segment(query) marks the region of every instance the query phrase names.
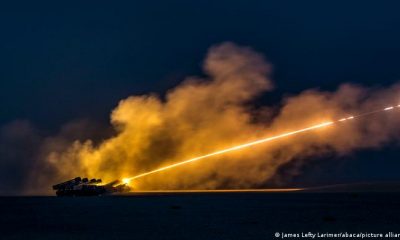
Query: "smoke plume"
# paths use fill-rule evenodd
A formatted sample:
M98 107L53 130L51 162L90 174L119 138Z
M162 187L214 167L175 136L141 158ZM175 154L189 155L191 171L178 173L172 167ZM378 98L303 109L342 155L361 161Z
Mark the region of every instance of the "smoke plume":
M121 101L111 114L111 123L116 132L113 136L99 143L88 140L77 140L73 142L49 138L41 148L41 157L46 160L40 163L31 174L30 182L40 181L35 183L38 187L45 182L63 180L80 175L96 178L102 178L107 181L129 177L163 166L257 139L305 127L354 114L381 108L390 103L398 104L400 85L395 85L379 89L371 89L351 84L342 84L335 92L326 92L315 89L307 90L296 96L285 97L279 109L272 107L255 107L251 104L260 96L273 89L273 84L270 78L272 69L269 63L259 54L249 48L239 47L231 43L224 43L213 47L209 51L203 65L206 77L191 77L161 97L156 94L129 97ZM377 148L390 141L398 140L400 135L399 112L393 112L376 116L318 130L214 157L142 178L131 183L134 189L196 189L241 188L255 187L271 180L279 167L292 161L298 161L304 164L309 157L333 153L340 155L347 154L353 150L365 148Z

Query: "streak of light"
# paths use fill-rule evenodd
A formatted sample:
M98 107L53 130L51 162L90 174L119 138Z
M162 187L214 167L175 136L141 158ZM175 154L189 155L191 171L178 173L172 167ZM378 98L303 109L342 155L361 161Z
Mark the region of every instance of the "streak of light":
M136 179L152 174L173 168L193 162L203 159L233 151L239 150L245 148L267 142L290 136L317 129L326 127L332 125L336 123L342 122L356 118L364 117L370 115L378 113L385 111L391 110L395 107L391 106L385 108L363 113L357 115L339 119L334 121L329 121L325 122L305 128L293 131L270 137L265 138L224 149L204 155L186 160L173 164L158 168L154 170L142 173L133 177L125 178L122 180L125 184L129 184L130 181ZM400 108L400 104L396 106Z
M163 167L147 172L129 178L125 178L122 180L124 183L128 183L132 180L162 171L176 167L193 162L206 158L213 156L220 155L229 152L241 149L259 144L267 142L286 137L297 134L316 129L325 127L334 123L335 122L329 121L309 127L289 132L274 136L243 144L229 148L217 151L212 153L197 157L193 158L180 162Z

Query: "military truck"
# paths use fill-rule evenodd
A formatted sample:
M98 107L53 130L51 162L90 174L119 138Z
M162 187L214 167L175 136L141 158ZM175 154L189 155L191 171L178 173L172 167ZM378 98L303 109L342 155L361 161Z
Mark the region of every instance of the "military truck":
M113 181L109 183L102 185L102 179L92 179L90 180L87 178L76 177L76 178L57 184L51 187L56 191L56 196L96 196L107 195L117 193L129 192L131 189L130 187L118 180Z

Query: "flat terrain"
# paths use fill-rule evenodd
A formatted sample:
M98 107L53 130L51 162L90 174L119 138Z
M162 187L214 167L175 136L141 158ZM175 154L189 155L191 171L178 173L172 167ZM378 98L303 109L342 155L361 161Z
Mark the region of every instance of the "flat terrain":
M306 232L310 231L321 232L331 231L366 232L395 232L400 229L400 193L320 193L286 192L215 192L211 193L137 193L126 196L58 198L54 197L0 197L1 239L236 239L274 239L275 232Z

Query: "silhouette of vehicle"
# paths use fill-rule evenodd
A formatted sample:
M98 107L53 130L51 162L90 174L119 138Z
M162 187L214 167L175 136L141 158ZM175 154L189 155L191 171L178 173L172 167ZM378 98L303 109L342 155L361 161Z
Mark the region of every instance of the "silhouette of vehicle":
M116 193L130 192L131 188L118 180L113 181L107 184L101 185L102 179L93 179L89 180L86 178L76 177L76 178L57 184L51 187L56 191L56 196L98 196L111 194Z

